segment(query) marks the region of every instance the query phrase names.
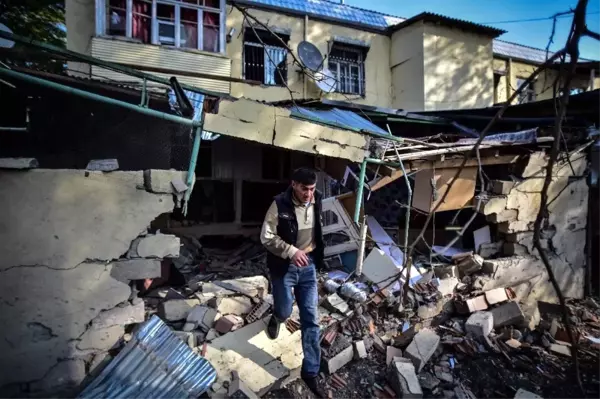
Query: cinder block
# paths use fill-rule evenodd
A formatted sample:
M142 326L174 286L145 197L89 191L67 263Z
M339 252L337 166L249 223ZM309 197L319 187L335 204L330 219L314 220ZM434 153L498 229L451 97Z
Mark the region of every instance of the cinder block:
M354 349L352 344L333 357L329 359L323 358L326 364L328 373L332 374L343 367L348 363L353 360L354 354Z
M519 326L524 324L525 318L523 313L518 303L516 302L512 301L501 305L498 307L491 310L493 317L494 324L494 328L496 328L508 325L515 325Z
M440 338L433 330L427 329L423 329L416 334L413 340L406 349L405 352L406 357L410 359L413 363L417 372L420 372L435 352L440 342Z
M355 359L359 359L366 358L367 356L367 352L364 340L359 340L361 341L355 341L353 345L354 345L354 355Z
M498 303L504 302L510 299L510 298L507 292L506 288L497 288L484 292L485 297L488 304L491 305Z
M490 333L494 327L493 316L492 312L483 311L485 312L478 312L474 313L468 318L466 322L465 327L466 332L472 334L477 337L487 337Z
M403 398L422 398L423 394L415 368L415 366L411 363L409 359L395 357L389 368L388 375L388 379L397 396Z

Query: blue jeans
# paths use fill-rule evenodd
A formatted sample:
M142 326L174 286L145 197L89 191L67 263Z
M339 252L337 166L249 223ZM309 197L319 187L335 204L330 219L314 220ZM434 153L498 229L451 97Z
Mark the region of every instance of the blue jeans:
M274 303L274 315L281 323L291 315L293 303L292 288L299 308L303 353L302 377L314 377L318 375L320 367L320 336L316 268L312 261L308 266L300 267L290 264L286 273L279 277L272 277L272 291Z

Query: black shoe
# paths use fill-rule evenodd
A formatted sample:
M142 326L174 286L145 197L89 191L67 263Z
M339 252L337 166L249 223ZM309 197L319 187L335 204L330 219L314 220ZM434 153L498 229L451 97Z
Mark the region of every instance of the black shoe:
M303 376L302 379L311 391L312 391L316 398L326 398L327 396L324 392L319 386L317 377L307 377Z
M274 315L272 315L267 325L266 332L267 336L271 339L274 340L278 338L280 327L280 322L276 319Z

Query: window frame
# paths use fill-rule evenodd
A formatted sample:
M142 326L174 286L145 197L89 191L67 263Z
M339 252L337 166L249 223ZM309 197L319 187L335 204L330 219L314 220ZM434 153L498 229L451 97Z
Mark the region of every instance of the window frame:
M366 81L365 79L366 73L365 61L366 57L367 49L357 46L346 45L341 43L334 42L331 46L327 59L328 67L331 72L335 75L336 83L334 92L349 95L357 95L362 97L366 97L366 89L365 91ZM338 50L355 53L357 56L357 61L330 56L333 50ZM344 90L339 87L342 83L347 87L353 85L351 79L351 70L356 67L358 74L357 91ZM342 67L343 66L348 68L348 72L345 76L344 82L341 82L340 76Z
M263 75L261 81L263 85L275 87L285 87L288 82L288 68L287 61L289 52L284 46L269 44L264 44L259 41L261 40L247 40L244 33L242 44L242 76L245 80L247 75L246 66L246 46L254 47L263 49L264 56ZM278 73L278 69L277 65L273 65L274 71L274 83L268 83L266 77L266 70L267 72L266 63L268 62L272 64L270 57L267 54L267 49L278 49L285 53L285 62L286 66L284 75L285 81L281 84L276 83ZM279 35L285 42L289 41L289 35ZM245 27L244 32L249 31L253 33L255 32L251 28ZM255 28L257 31L261 28Z
M219 8L210 7L186 2L182 0L148 0L151 5L151 13L150 17L151 29L151 38L150 43L144 43L179 49L204 51L210 53L225 54L226 48L226 32L225 15L226 0L218 0L219 4ZM107 23L107 11L110 4L110 0L95 0L96 26L96 36L115 37L136 42L143 43L143 42L133 37L133 0L126 0L126 23L125 36L117 35L112 35L108 33L109 27ZM197 46L194 48L186 47L181 45L181 8L197 10ZM160 23L157 14L158 3L174 7L174 44L161 44L158 30ZM218 52L204 49L204 12L208 12L220 15L219 16ZM205 0L199 0L201 4Z

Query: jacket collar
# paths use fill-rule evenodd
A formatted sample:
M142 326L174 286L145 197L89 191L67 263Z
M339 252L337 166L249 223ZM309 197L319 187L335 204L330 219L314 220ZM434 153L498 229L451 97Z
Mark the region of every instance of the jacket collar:
M284 198L289 205L293 206L294 204L293 190L291 185L288 187L284 193ZM315 190L314 195L314 203L316 203L320 202L322 198L322 194L319 190Z

